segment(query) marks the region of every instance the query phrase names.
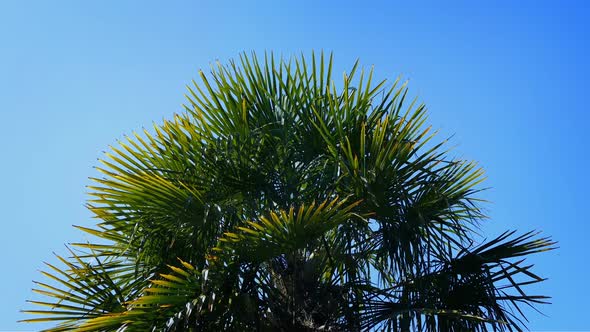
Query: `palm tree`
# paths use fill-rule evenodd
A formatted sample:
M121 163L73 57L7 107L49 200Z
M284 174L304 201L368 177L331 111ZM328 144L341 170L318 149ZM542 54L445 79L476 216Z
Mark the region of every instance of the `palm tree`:
M261 59L243 54L237 62L214 66L209 77L200 72L201 82L188 88L186 111L142 134L134 134L111 149L101 161L100 176L93 179L88 207L99 221L94 227L76 227L97 238L93 243L72 243L67 257L57 256L60 264L47 264L46 282L37 282L35 291L46 298L30 302L43 308L25 311L37 315L27 322L57 322L49 331L198 331L202 330L343 331L369 330L416 331L508 331L525 329L526 319L521 307L544 303L546 296L526 294L525 286L543 281L521 257L555 248L555 242L531 232L518 235L512 230L490 240L481 240L477 233L484 218L477 196L484 172L472 162L450 158L443 142L438 142L426 123L425 106L406 101L406 83L377 83L355 63L339 84L332 79L332 56L310 54L311 58L277 59L271 54Z

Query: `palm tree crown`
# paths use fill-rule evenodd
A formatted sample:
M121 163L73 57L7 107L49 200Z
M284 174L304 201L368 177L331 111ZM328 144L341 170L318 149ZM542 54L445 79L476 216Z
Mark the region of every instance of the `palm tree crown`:
M29 301L44 308L26 311L39 316L28 322L54 321L59 324L47 331L196 331L200 330L345 331L365 330L422 331L508 331L525 329L526 318L519 307L544 302L545 296L528 295L524 286L542 281L521 258L554 247L554 242L531 232L519 235L512 231L476 244L478 226L484 219L477 196L484 172L472 162L449 158L447 149L425 125L425 106L406 101L406 83L372 82L372 72L361 71L356 63L338 84L332 78L332 56L311 54L311 58L277 59L271 54L261 59L243 54L237 62L214 66L209 77L200 72L201 82L188 88L186 111L142 134L134 134L111 149L101 161L100 177L93 178L88 206L99 221L94 227L77 227L98 239L92 243L72 243L69 257L57 256L60 265L47 264L46 282L37 282L35 292L45 296L45 300Z

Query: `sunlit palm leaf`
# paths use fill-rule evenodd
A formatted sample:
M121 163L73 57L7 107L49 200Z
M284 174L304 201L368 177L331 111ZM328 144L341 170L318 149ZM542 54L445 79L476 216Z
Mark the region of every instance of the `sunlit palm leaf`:
M292 207L287 211L282 210L277 213L272 212L267 216L262 216L256 221L249 221L243 226L238 226L235 231L225 233L220 239L220 245L213 250L221 252L225 255L229 252L236 255L245 257L250 262L262 262L280 254L291 253L316 240L339 225L356 216L350 211L361 202L346 204L346 200L336 198L330 201L325 201L318 205L312 203L308 206L302 205L298 208Z

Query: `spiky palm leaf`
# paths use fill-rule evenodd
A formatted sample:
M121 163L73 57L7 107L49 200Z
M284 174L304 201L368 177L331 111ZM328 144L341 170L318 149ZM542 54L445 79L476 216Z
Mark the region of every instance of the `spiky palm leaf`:
M385 81L374 84L372 70L366 73L356 63L339 85L332 79L333 60L312 53L311 60L302 57L289 60L242 55L238 63L213 66L210 77L200 72L201 81L188 88L186 112L124 140L107 153L92 186L88 206L99 220L95 227L78 227L98 239L93 243L76 243L70 259L58 256L64 267L50 265L49 282L39 283L36 292L51 299L31 302L50 309L27 311L38 316L28 322L53 321L61 323L47 331L176 331L199 330L351 330L376 329L440 331L453 330L518 330L525 326L520 306L543 302L543 296L527 295L523 286L541 281L519 257L555 247L548 238L534 239L531 232L520 237L508 232L494 240L474 245L475 230L484 218L476 195L484 173L472 162L450 159L443 142L434 142L436 135L426 126L426 107L413 101L406 106L407 86L397 81L387 90Z

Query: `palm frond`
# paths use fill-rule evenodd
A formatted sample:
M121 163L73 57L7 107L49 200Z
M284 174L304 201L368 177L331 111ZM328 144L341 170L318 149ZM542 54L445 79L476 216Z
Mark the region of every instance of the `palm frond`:
M49 280L45 282L35 282L38 288L33 289L34 292L49 298L49 300L41 301L31 300L30 303L47 308L46 310L24 310L25 313L45 316L46 317L28 319L23 322L43 322L52 321L61 322L55 328L51 328L45 331L63 331L76 330L84 320L100 317L114 313L125 311L125 303L134 292L133 283L119 279L109 271L120 267L120 263L115 261L101 262L98 258L93 262L88 262L79 257L74 251L70 250L72 256L71 260L58 255L55 255L64 266L63 268L47 263L48 271L40 271Z
M236 255L241 259L246 259L251 262L262 262L279 255L293 252L304 247L308 244L318 240L322 236L355 216L351 210L358 205L359 201L346 205L347 199L334 198L331 202L327 200L319 204L302 205L298 208L292 207L287 211L282 210L277 213L272 212L267 216L262 216L256 221L247 221L244 226L237 226L235 231L223 233L219 245L213 250L225 254Z
M368 303L368 309L364 318L365 327L370 329L395 326L394 330L407 330L412 324L422 331L438 331L442 330L459 331L466 329L476 331L504 331L521 330L525 317L519 305L532 305L545 302L546 296L526 294L522 287L545 280L530 271L531 265L524 265L524 260L514 261L517 257L555 249L555 243L548 238L534 238L538 233L531 232L509 239L515 231L505 233L494 239L471 248L464 248L452 259L434 264L428 274L411 276L385 292L380 292Z

